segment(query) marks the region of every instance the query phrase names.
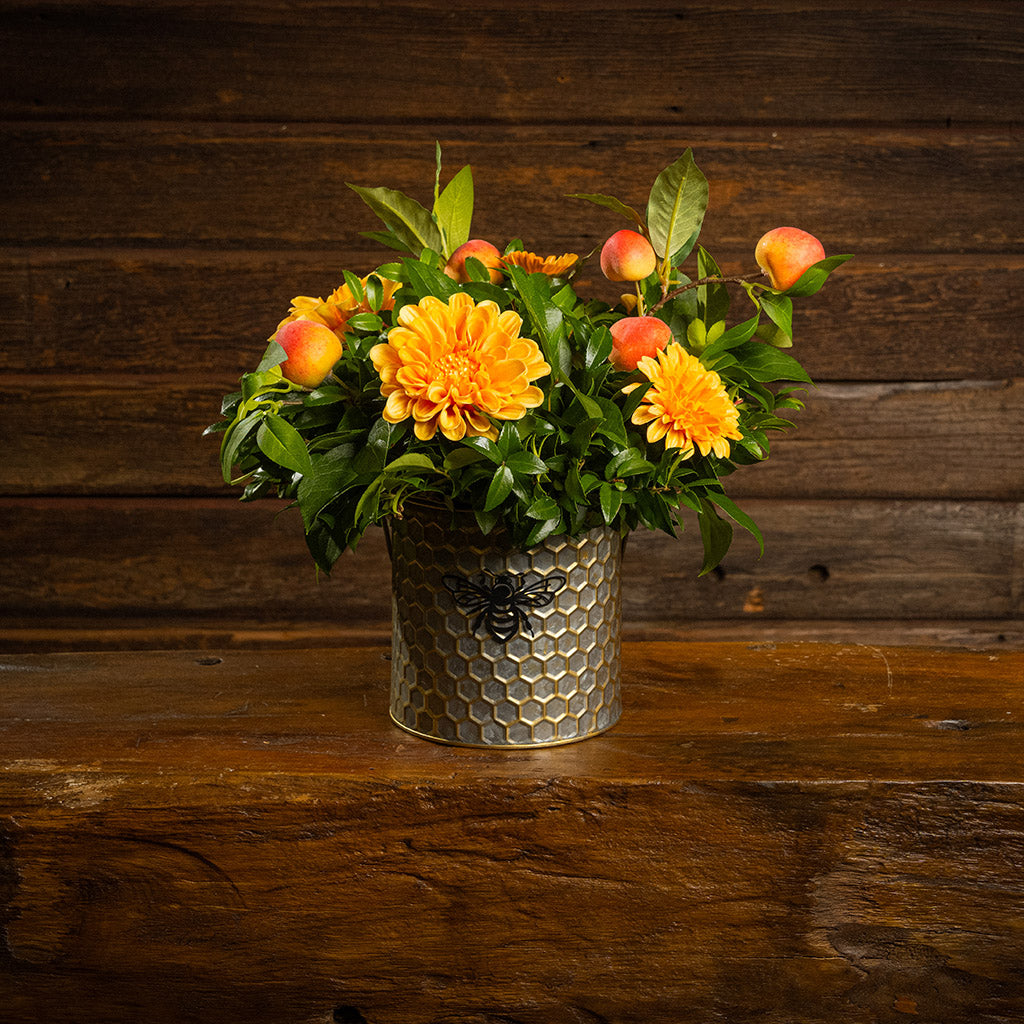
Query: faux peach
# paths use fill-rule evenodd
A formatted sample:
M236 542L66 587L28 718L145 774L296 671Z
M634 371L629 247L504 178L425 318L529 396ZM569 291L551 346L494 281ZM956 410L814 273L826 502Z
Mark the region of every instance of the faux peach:
M785 226L776 228L764 234L755 246L755 260L768 276L773 288L784 291L792 287L809 267L825 258L825 251L820 241L814 236L798 228Z
M609 360L618 371L634 371L643 357L654 356L672 340L671 330L665 322L657 318L648 316L632 316L623 318L611 325L610 329L613 339L613 346Z
M491 243L481 239L471 239L456 249L444 267L444 273L461 284L471 281L465 266L467 258L475 258L488 268L491 283L499 283L503 276L501 265L501 255L498 249Z
M342 355L342 345L335 332L323 324L310 320L298 319L284 323L273 337L289 356L280 366L281 373L289 380L304 387L313 388L322 383Z
M614 282L633 282L645 279L655 270L657 263L657 256L650 242L642 234L626 229L622 229L611 236L605 243L602 249L600 259L601 268L606 278Z

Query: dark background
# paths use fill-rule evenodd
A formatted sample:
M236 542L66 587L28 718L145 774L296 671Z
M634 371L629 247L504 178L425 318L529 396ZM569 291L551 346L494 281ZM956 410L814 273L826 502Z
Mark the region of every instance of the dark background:
M1024 422L1024 23L1019 2L642 3L474 2L34 2L6 0L0 12L0 317L0 554L0 647L12 651L129 647L326 645L387 636L389 568L379 535L340 562L330 580L316 579L296 514L262 503L242 506L218 478L216 440L200 436L243 371L253 366L293 294L327 294L347 267L363 275L389 255L358 235L378 225L345 183L392 186L429 201L438 139L449 175L471 162L477 187L475 233L500 245L517 235L539 253L588 252L626 222L565 194L604 191L641 206L656 174L691 145L712 189L703 241L728 271L753 271L753 244L768 227L793 223L821 237L828 252L857 254L796 317L797 353L818 382L796 432L776 442L771 462L735 476L733 491L766 531L766 556L741 536L719 572L698 582L699 542L692 528L681 542L645 533L631 539L624 595L628 637L797 638L1024 646L1024 467L1020 439Z

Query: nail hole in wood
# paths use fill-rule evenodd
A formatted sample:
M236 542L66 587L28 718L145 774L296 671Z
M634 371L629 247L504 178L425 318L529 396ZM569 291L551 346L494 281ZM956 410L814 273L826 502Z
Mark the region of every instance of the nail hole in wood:
M332 1019L335 1024L368 1024L365 1018L357 1008L350 1006L339 1006L334 1009Z
M819 564L815 564L810 567L808 571L809 575L821 582L825 582L829 579L830 575L829 571L826 566Z

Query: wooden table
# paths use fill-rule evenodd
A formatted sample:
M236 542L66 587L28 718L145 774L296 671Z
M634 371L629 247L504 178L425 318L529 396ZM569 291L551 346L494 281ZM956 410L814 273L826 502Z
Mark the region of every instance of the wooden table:
M339 1022L346 1024L641 1024L914 1021L1024 1021L1024 654L790 643L777 645L647 643L626 645L623 721L605 736L563 748L505 753L449 748L416 740L390 725L386 717L387 652L378 646L332 651L102 653L16 656L0 662L0 1021Z

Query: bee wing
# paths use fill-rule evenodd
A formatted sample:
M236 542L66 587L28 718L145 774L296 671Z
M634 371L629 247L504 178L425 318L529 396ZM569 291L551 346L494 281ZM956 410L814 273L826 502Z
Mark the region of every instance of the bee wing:
M529 584L517 592L515 599L517 603L533 608L545 607L552 601L556 593L566 584L567 580L563 574L554 574Z
M472 614L486 607L490 601L490 593L485 588L457 575L446 575L442 577L442 582L446 589L451 593L456 605L468 614Z

